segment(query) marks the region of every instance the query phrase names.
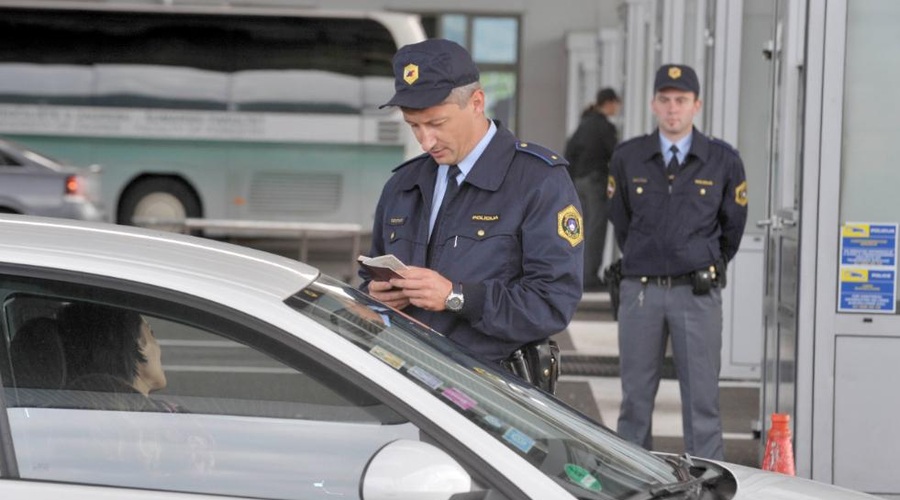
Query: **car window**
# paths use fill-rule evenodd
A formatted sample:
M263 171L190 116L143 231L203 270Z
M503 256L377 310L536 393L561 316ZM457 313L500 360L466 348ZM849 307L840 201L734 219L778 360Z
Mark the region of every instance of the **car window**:
M14 158L6 154L2 151L0 151L0 166L21 166L21 164Z
M378 399L300 349L290 349L271 331L249 319L137 293L51 281L0 276L3 336L0 374L19 478L28 479L269 498L307 498L333 496L359 499L359 480L368 461L384 445L398 439L420 440L420 430Z

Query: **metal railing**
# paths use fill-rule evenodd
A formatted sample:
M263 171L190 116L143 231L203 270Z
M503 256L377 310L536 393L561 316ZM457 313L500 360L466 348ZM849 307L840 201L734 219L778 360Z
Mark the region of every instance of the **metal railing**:
M351 238L349 265L349 275L354 277L357 263L357 258L361 251L362 225L350 223L293 222L281 221L191 218L181 219L168 219L144 217L133 219L135 225L176 232L185 233L200 231L209 236L237 238L288 239L299 239L298 260L308 262L310 240L319 239Z

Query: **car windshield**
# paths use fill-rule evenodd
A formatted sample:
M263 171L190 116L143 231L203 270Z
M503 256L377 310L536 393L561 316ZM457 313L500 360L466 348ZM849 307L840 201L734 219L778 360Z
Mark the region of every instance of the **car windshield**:
M494 366L466 353L448 339L406 315L383 305L365 294L339 281L324 276L285 302L293 308L304 313L389 365L428 391L438 400L457 411L554 480L564 483L568 489L577 489L579 498L624 498L655 485L680 481L679 473L672 465L642 449L624 441L608 430L544 392Z
M37 164L53 170L59 170L63 168L63 163L53 158L41 153L39 153L13 141L8 140L4 140L4 142L30 161Z

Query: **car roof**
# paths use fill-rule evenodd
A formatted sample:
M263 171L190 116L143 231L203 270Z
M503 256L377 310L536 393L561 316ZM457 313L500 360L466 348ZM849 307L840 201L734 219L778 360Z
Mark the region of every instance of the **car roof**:
M273 295L281 301L306 286L320 274L317 269L295 260L244 247L176 233L111 224L15 215L0 215L0 263L25 265L74 271L123 279L179 290L202 296L209 296L217 291L238 290L247 293Z

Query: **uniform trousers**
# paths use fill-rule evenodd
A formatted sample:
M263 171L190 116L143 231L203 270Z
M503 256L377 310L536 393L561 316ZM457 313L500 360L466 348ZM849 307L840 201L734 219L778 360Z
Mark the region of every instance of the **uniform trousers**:
M618 317L618 336L620 356L620 372L623 396L617 430L622 438L652 450L652 416L668 340L670 336L681 396L685 452L698 457L720 460L724 458L718 381L721 365L722 333L722 305L720 289L714 288L706 295L694 295L690 284L669 286L652 283L642 284L638 279L626 278L621 283Z

